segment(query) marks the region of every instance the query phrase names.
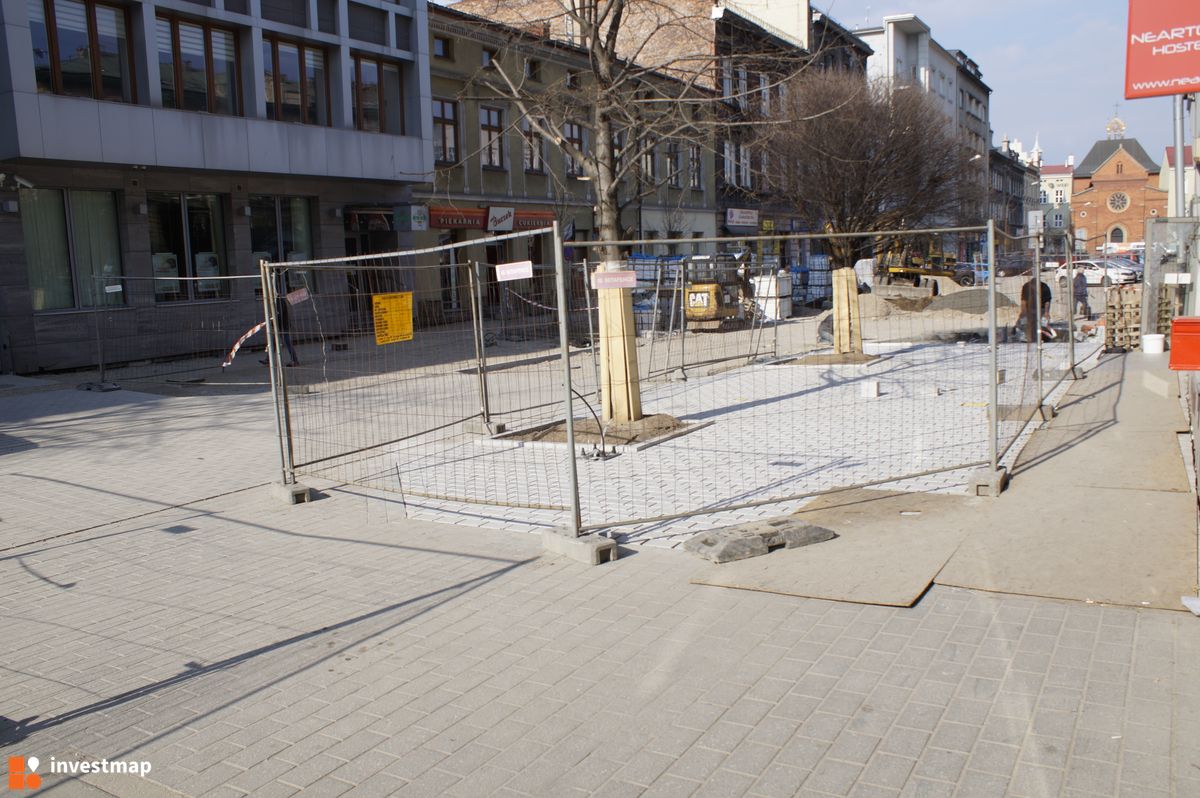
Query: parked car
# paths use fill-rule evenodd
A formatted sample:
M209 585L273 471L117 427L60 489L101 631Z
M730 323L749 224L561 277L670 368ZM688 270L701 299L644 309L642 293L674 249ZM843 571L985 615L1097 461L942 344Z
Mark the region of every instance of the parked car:
M1104 261L1092 260L1077 260L1072 263L1077 268L1082 268L1089 286L1105 286L1134 283L1143 279L1141 270L1115 260ZM1066 285L1070 277L1065 263L1055 273L1061 285Z
M1001 278L1011 276L1028 274L1033 271L1033 259L1031 255L1005 255L997 257L996 275Z
M986 263L958 263L955 268L954 281L960 285L965 287L969 287L977 285L985 285L987 280L988 266Z

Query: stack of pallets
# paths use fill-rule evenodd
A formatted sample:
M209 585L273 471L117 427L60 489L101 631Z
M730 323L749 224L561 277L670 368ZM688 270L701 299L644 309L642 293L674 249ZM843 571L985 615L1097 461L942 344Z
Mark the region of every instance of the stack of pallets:
M1141 347L1142 285L1116 286L1106 290L1105 330L1105 349L1110 350L1135 350Z

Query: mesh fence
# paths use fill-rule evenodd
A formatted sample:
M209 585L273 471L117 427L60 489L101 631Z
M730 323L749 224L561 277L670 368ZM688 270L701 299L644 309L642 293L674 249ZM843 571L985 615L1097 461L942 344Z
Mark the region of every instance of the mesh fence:
M262 321L261 279L256 275L232 277L192 278L98 277L97 294L107 301L90 315L91 331L95 338L100 382L136 389L167 385L183 388L233 388L241 386L258 391L269 385L269 375L256 358L244 357L237 363L227 363L231 351L241 338ZM266 339L261 332L245 341L247 352L262 351Z
M498 434L513 428L528 428L562 415L562 375L553 270L529 266L529 276L498 281L496 265L444 257L443 252L372 256L308 265L274 264L267 276L283 365L277 368L287 443L296 473L393 491L409 496L509 507L562 509L570 488L564 484L563 447L525 447ZM522 474L510 474L506 461L519 449ZM320 287L309 291L306 280Z
M569 465L576 462L578 499L585 530L618 527L633 539L669 538L718 523L705 515L720 510L723 523L780 512L822 492L872 485L904 490L961 490L969 470L1012 454L1028 423L1076 364L1099 349L1096 339L1077 340L1070 334L1068 292L1058 291L1054 269L1045 270L1047 335L1021 319L1031 272L1012 262L992 286L991 267L929 256L927 237L894 233L891 251L836 270L797 292L795 273L724 240L671 242L672 255L627 257L615 263L579 262L564 268L568 347L560 346L556 272L534 265L514 280L510 265L447 259L444 252L404 253L315 264L273 264L266 279L279 326L280 360L298 363L277 368L283 433L296 472L393 491L441 512L502 523L534 519L537 524L567 523L574 490ZM604 378L622 368L634 375L643 417L633 424L610 420ZM598 313L601 298L594 272L615 270L625 279L632 313L617 322ZM567 452L563 366L569 367L575 452ZM831 250L836 241L807 236L812 251ZM648 251L664 242L632 242L632 251ZM993 389L996 396L995 442L990 410Z

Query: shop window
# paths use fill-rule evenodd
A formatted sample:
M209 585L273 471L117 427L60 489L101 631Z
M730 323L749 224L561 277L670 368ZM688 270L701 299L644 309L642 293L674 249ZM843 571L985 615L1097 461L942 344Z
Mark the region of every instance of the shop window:
M229 275L224 217L224 199L221 195L149 193L147 197L149 230L156 300L162 302L225 299L229 298L229 281L220 279Z
M59 310L124 304L123 272L117 212L117 196L114 192L49 189L22 189L19 193L19 207L33 307L35 311Z
M129 15L124 8L85 0L28 0L28 10L36 81L39 91L129 103L137 102L129 43L131 36Z
M309 260L313 258L313 243L310 199L300 197L281 197L252 194L249 198L252 260L256 267L260 260L272 262L285 262ZM315 277L310 270L287 270L287 291L303 287L315 291Z
M240 115L242 111L239 87L239 55L236 34L231 30L172 17L157 17L156 34L163 107L228 115Z

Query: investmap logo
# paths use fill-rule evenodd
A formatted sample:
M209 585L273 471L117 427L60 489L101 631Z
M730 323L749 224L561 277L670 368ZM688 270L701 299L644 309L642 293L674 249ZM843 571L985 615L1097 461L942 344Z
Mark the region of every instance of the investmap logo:
M72 776L88 774L127 774L145 778L152 769L151 763L146 761L120 760L60 760L50 757L47 770L50 774ZM42 776L36 772L42 762L36 757L10 756L8 760L8 773L7 786L10 791L25 791L39 789L42 784Z
M35 772L40 764L38 757L30 757L14 756L8 758L8 788L13 791L38 789L41 785L41 776Z

